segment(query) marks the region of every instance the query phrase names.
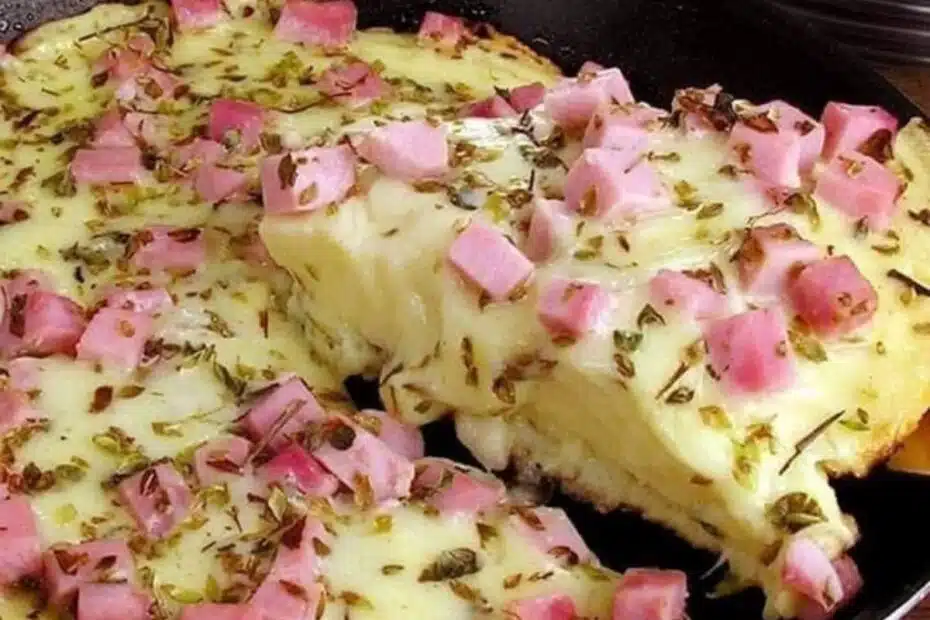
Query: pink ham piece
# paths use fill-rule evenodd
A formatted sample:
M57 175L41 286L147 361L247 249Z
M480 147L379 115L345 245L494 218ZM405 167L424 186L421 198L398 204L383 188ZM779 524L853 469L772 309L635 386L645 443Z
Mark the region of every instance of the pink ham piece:
M750 229L736 257L740 282L745 291L753 295L778 297L784 294L789 275L804 265L820 258L823 253L817 246L801 238L797 231L791 226L786 224L775 224Z
M543 103L546 92L545 86L539 82L535 82L510 89L508 99L509 104L517 113L522 113L532 109Z
M199 603L197 604L190 604L183 606L179 620L251 620L251 609L249 605L245 604L235 604Z
M247 101L224 99L217 99L210 106L208 121L208 137L213 141L224 144L231 148L240 148L248 152L259 144L261 134L266 118L264 109L257 104Z
M632 160L638 157L647 149L649 132L655 123L666 116L663 111L643 105L626 105L598 111L592 117L588 124L583 140L583 147L588 148L607 148L630 152Z
M553 337L567 337L573 339L579 339L592 330L601 316L608 310L610 303L609 295L602 287L596 284L573 280L555 279L546 284L542 292L537 308L537 313L541 323Z
M176 148L171 155L172 160L175 165L186 171L199 168L201 166L214 164L225 156L226 152L222 144L218 142L201 138L197 138L192 141Z
M137 147L109 147L108 148L80 149L75 153L70 166L70 171L76 182L96 185L116 183L137 183L143 180L148 174L142 163L142 153Z
M751 125L739 120L733 127L727 144L732 151L734 160L742 167L749 169L763 182L777 187L795 188L800 186L801 150L801 136L795 131L781 131L773 124ZM763 113L760 117L771 123ZM757 127L765 127L764 131Z
M105 306L115 308L140 313L155 314L173 307L174 303L171 296L164 288L149 289L117 290L106 297Z
M137 109L152 112L157 111L159 103L175 98L185 86L181 80L169 72L158 69L150 65L146 61L142 69L120 82L115 93L116 99L123 104L131 105Z
M0 500L0 545L4 549L0 559L0 586L10 586L16 584L21 578L40 575L42 569L41 542L38 534L36 518L27 498L18 496Z
M3 436L33 420L37 421L43 417L38 411L34 409L28 396L20 387L16 389L5 389L0 392L0 436Z
M123 121L122 115L118 109L113 108L102 115L96 122L94 132L93 146L97 148L118 147L136 147L136 142L134 136L129 131Z
M815 602L825 610L831 610L843 597L843 586L836 569L823 549L813 541L802 537L796 537L789 544L784 556L782 568L782 579L785 585L791 588L799 594Z
M356 28L357 10L354 3L350 0L311 1L307 0L287 0L284 5L274 31L277 38L283 41L328 47L340 47L349 43Z
M509 517L510 524L527 539L530 544L543 553L555 555L562 557L567 550L572 553L579 563L595 562L597 561L564 511L557 508L538 507L534 508L524 508Z
M718 378L723 391L735 395L768 392L786 388L794 381L794 366L787 340L787 331L784 317L778 309L759 309L715 321L704 327L704 335L713 377Z
M512 601L505 606L505 616L511 620L573 620L577 618L575 604L571 597L564 594L552 594L533 598L528 598Z
M832 609L826 609L816 600L805 597L798 603L797 616L799 620L827 620L840 608L849 602L859 591L863 585L863 579L853 559L849 555L844 555L832 562L834 570L839 578L843 593L841 598Z
M214 439L199 447L194 454L194 471L201 486L206 487L223 482L231 477L240 476L244 474L243 468L251 447L250 441L233 435Z
M683 572L675 570L631 569L625 572L617 584L613 599L612 620L680 620L685 617L685 608L687 596L687 577Z
M162 149L169 145L169 122L167 117L155 114L134 112L130 112L125 115L123 123L131 135L135 138L150 146Z
M237 170L213 165L204 165L199 168L196 174L194 186L199 197L207 203L216 204L232 197L246 186L248 181L246 174Z
M135 268L153 273L161 271L175 274L184 275L194 272L204 263L206 255L206 246L202 231L197 228L175 228L167 226L154 226L136 233L133 241L134 247L130 262Z
M504 501L506 494L505 487L497 478L477 470L472 470L447 459L433 458L424 458L417 462L416 467L417 474L412 486L412 493L415 498L421 499L444 515L468 514L473 515L492 509Z
M153 335L154 327L152 315L115 308L102 308L92 318L76 346L77 358L128 370L136 368L141 362L146 341Z
M268 483L277 483L286 488L295 488L302 493L317 496L330 496L338 489L339 483L337 479L326 471L311 455L298 445L292 444L284 448L268 462L259 469L258 475Z
M581 66L577 74L579 77L584 76L592 76L606 69L605 67L599 63L591 60L586 60Z
M440 126L436 127L423 120L394 122L370 132L357 146L357 151L361 157L378 167L387 176L406 181L419 181L443 176L448 170L449 152L445 129Z
M257 441L263 439L268 432L276 432L269 444L275 448L284 444L310 421L319 420L325 416L324 411L301 378L293 377L268 389L249 409L243 418L241 423L251 437Z
M327 422L328 430L327 437L321 446L314 450L313 455L344 484L358 493L364 485L371 492L371 498L376 505L407 496L414 476L414 466L412 462L393 452L384 442L343 416L335 416Z
M171 0L175 18L181 30L193 30L211 27L219 22L223 16L223 10L220 0Z
M458 114L462 117L485 118L501 118L515 116L519 113L509 104L507 100L497 94L486 99L465 105Z
M835 157L821 172L816 185L815 195L840 211L857 220L864 218L869 228L874 231L882 231L889 226L896 209L896 202L904 187L893 172L870 157L856 152L848 151Z
M41 368L42 364L39 359L27 357L21 357L16 359L10 360L7 364L7 370L9 374L9 387L16 391L28 392L39 388Z
M827 132L823 152L824 159L830 160L839 154L857 150L879 131L887 132L888 143L891 143L899 124L895 117L880 107L855 105L830 101L825 108L821 120Z
M138 33L133 35L132 35L126 44L127 48L140 54L146 57L150 57L156 49L156 44L148 34L144 33Z
M565 184L565 197L568 208L588 217L632 218L662 209L669 204L668 195L652 166L646 160L634 165L636 157L633 152L599 148L591 148L585 150L569 171Z
M878 304L877 293L869 281L862 274L850 258L846 256L835 256L811 263L799 271L791 280L788 286L788 295L794 309L804 321L816 334L828 338L835 338L849 333L867 324L875 314Z
M166 537L179 525L187 515L193 499L192 493L179 473L170 463L159 463L123 481L119 486L119 494L121 501L130 513L138 526L149 539L158 540Z
M85 583L79 587L77 601L77 609L76 620L149 620L151 607L153 602L149 596L129 583Z
M537 263L543 262L549 259L557 249L561 240L572 232L572 220L564 201L552 200L537 198L534 202L533 211L531 216L523 253L531 260Z
M649 282L650 299L660 313L667 309L685 318L703 320L722 316L728 314L729 306L727 297L713 288L703 280L681 272L662 269Z
M323 586L318 583L310 584L306 587L292 583L286 580L267 578L254 594L249 604L248 620L311 620L316 617L320 601L324 594Z
M825 138L825 130L823 125L799 109L781 100L776 100L758 107L758 111L766 113L781 133L794 133L799 136L801 145L800 160L800 169L802 173L809 173L820 156L823 149Z
M261 181L264 210L270 213L281 213L311 211L333 204L337 204L345 199L356 180L356 158L348 146L314 148L268 157L262 164Z
M526 282L533 272L533 265L500 231L474 220L455 240L448 251L448 261L457 269L459 273L489 296L492 301L505 301Z
M336 101L353 108L363 107L384 96L388 90L388 85L372 67L364 62L358 61L342 66L333 66L325 71L317 84L322 92Z
M596 111L612 103L623 104L633 102L633 97L626 79L620 70L615 67L594 73L582 73L576 78L564 79L549 91L544 98L545 110L557 124L567 129L580 129L586 126Z
M419 39L436 43L443 47L454 48L462 42L466 34L466 29L463 20L459 18L428 10L425 14L418 33Z
M73 355L77 344L83 333L87 323L84 317L82 308L67 297L40 291L28 296L24 312L24 328L20 353L40 357L57 354Z
M44 553L42 557L46 587L51 605L62 610L69 607L83 584L107 581L111 582L124 581L132 584L135 580L135 569L131 553L125 541L121 540L96 540L76 545L56 545Z
M403 457L411 460L415 460L423 457L425 452L424 438L420 429L413 425L405 423L386 412L372 409L367 409L361 411L356 417L356 421L362 426L371 430L371 426L376 426L378 430L377 437L387 445L393 451ZM369 420L378 420L374 425L364 422L365 417Z

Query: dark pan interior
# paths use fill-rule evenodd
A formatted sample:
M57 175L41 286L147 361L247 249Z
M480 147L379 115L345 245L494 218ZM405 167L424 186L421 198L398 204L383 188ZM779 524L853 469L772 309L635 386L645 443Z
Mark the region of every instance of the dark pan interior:
M639 98L666 106L676 87L720 83L737 95L757 100L784 98L817 115L827 99L882 105L903 119L919 113L917 107L864 64L818 36L805 25L789 21L758 0L356 0L361 10L361 27L377 25L413 29L426 9L438 10L492 23L517 36L572 72L587 58L622 67ZM843 480L836 482L843 507L858 518L864 539L852 552L866 579L866 587L852 605L837 616L838 620L868 620L888 617L930 579L930 480L880 471L866 480ZM721 600L708 600L704 595L715 579L698 579L717 559L693 549L662 528L623 511L603 516L583 505L559 496L554 500L568 510L597 554L609 565L619 569L636 564L684 568L691 577L692 596L689 611L693 620L747 620L760 617L761 595L752 592ZM94 0L42 1L0 0L0 41L10 41L19 30L86 9ZM441 422L426 429L430 452L468 461L448 423ZM350 379L349 388L360 405L377 405L377 394L369 383Z

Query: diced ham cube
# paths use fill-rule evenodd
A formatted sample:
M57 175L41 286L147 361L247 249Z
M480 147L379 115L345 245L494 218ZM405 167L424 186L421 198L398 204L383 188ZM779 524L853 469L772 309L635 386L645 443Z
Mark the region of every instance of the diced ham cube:
M198 603L186 605L182 608L179 620L251 620L251 607L247 604Z
M412 493L415 498L421 499L444 515L469 514L474 515L491 509L499 505L504 501L506 494L504 485L495 477L476 470L471 470L452 461L438 458L423 458L416 465L417 474L412 486Z
M149 539L163 539L172 532L186 517L191 505L193 497L183 478L170 463L159 463L123 481L119 486L120 499L132 516L138 526Z
M181 30L193 30L211 27L220 21L224 15L220 0L171 0L175 18Z
M265 112L262 107L252 102L226 99L218 99L212 103L209 111L208 128L208 136L211 140L226 145L231 148L241 148L248 151L259 144L261 134L265 121Z
M24 327L21 353L39 357L57 354L73 355L77 344L83 333L87 323L84 317L82 307L66 297L41 291L29 295L24 309Z
M339 488L339 481L324 469L317 460L301 447L293 444L284 448L268 462L259 469L258 475L268 483L275 482L287 487L294 487L302 493L317 496L330 496Z
M577 618L575 604L571 597L564 594L552 594L537 597L522 599L508 603L505 607L506 617L513 620L573 620Z
M152 601L150 597L129 583L85 583L79 587L77 601L77 609L76 620L149 620Z
M566 237L572 230L572 221L564 201L540 199L534 201L533 211L530 220L524 249L524 253L528 258L537 263L543 262L549 259L560 245L560 240Z
M77 358L126 369L133 369L138 366L142 359L145 343L152 335L154 330L153 317L148 314L115 308L102 308L92 318L76 346Z
M407 181L416 181L440 177L448 171L449 152L445 128L435 127L424 120L394 122L370 132L358 145L357 150L360 156L375 165L388 176Z
M685 617L685 607L687 596L687 577L683 572L674 570L632 569L625 572L617 584L613 599L612 620L680 620Z
M423 434L418 427L404 422L383 411L371 409L361 411L356 417L359 424L372 432L393 451L405 458L412 460L424 457L425 450ZM371 420L378 420L374 425Z
M780 132L795 133L800 137L801 148L800 159L800 169L802 173L809 173L822 152L825 138L825 130L823 125L799 109L781 100L776 100L758 107L759 111L767 113L777 127Z
M538 318L543 325L554 337L568 337L572 339L580 338L593 329L598 320L609 307L610 301L609 296L605 290L597 284L572 280L556 279L548 283L543 290L537 308Z
M595 112L599 109L613 103L623 104L633 102L633 97L626 79L620 70L615 67L594 73L583 73L576 78L564 79L549 91L544 98L545 110L559 126L569 129L579 129L586 126Z
M755 118L762 118L766 122L755 126L739 120L732 128L728 144L733 153L734 158L740 165L754 172L757 178L766 183L779 187L795 188L800 186L801 150L801 136L795 131L781 131L764 113Z
M459 116L465 117L482 118L502 118L518 115L517 111L509 104L507 100L497 94L486 99L465 105L459 112Z
M42 557L46 587L51 605L60 609L68 608L77 594L79 587L84 584L104 581L113 582L121 581L134 582L135 570L131 552L124 540L95 540L77 545L57 545L46 551Z
M802 537L795 537L789 544L784 556L782 568L782 579L785 585L807 598L815 602L825 610L831 610L843 597L843 586L836 569L823 549L813 541Z
M455 47L465 38L466 30L464 21L460 18L428 10L425 14L418 33L420 39L437 43L444 47Z
M105 306L140 313L154 314L172 307L174 303L170 294L163 288L150 289L117 290L106 297Z
M568 208L590 217L633 217L661 209L668 205L668 195L652 166L646 161L635 163L636 158L631 152L609 149L591 148L585 150L569 171L565 183L565 195Z
M152 272L164 271L175 274L188 274L194 272L206 261L206 246L202 231L196 228L175 228L167 226L153 226L136 234L134 238L134 249L130 261L134 267Z
M522 535L526 538L531 545L543 553L562 557L569 551L579 563L596 562L596 559L588 548L581 536L564 511L558 508L542 507L524 508L509 517L510 524Z
M414 476L414 466L412 462L395 453L382 441L345 417L335 416L327 422L328 430L322 445L314 450L313 455L342 482L356 492L356 501L372 501L375 505L407 496Z
M136 109L151 112L157 111L159 103L176 97L185 85L179 78L170 73L146 64L142 70L137 72L119 83L115 95L117 100L124 104L133 105Z
M844 555L832 562L842 587L843 593L842 597L831 610L826 609L815 600L805 597L798 603L797 614L798 620L826 620L833 616L834 612L849 602L859 591L862 587L864 582L857 566L850 556Z
M126 48L113 47L104 52L94 65L93 69L94 75L105 73L115 80L122 81L143 73L152 66L146 55L138 52L138 51Z
M118 109L114 108L106 112L95 123L93 146L97 148L118 147L128 147L132 148L136 147L135 137L129 131L125 125L121 114Z
M288 42L329 47L340 47L349 43L356 28L357 10L352 0L333 0L320 2L307 0L287 0L284 5L274 31L277 38Z
M648 143L648 135L658 121L666 116L665 112L645 105L624 105L597 111L588 123L583 142L584 148L608 148L632 152L634 160L644 152Z
M263 162L261 178L264 210L271 213L310 211L343 201L355 183L356 177L355 169L356 161L354 154L346 145L337 147L315 148L267 157Z
M10 360L7 364L7 370L9 374L9 387L16 391L28 392L38 388L40 383L41 361L35 358L27 357L21 357L16 359Z
M213 165L200 166L197 172L194 187L199 197L206 202L215 204L228 199L246 186L248 180L246 174L237 170Z
M475 220L458 236L450 248L448 254L449 261L466 279L486 293L494 301L505 301L526 282L533 272L533 265L501 232Z
M871 230L882 231L888 227L896 209L896 202L904 187L893 172L870 157L856 152L847 151L837 156L822 170L818 179L815 191L817 198L826 202L835 208L855 219L864 219Z
M36 519L28 499L19 495L0 500L0 544L4 552L0 555L0 587L13 585L24 577L36 576L42 571L41 544L38 532Z
M342 66L333 66L325 71L317 84L321 91L336 101L353 108L362 107L384 96L388 90L388 85L374 69L365 62L358 61Z
M270 579L265 580L255 593L249 603L249 612L247 616L249 620L313 620L316 616L320 601L324 594L323 586L317 582L306 587L284 580Z
M21 295L26 295L38 291L49 291L53 293L54 289L50 275L43 271L34 269L15 270L12 278L4 281L0 280L7 295L11 298Z
M219 483L232 476L240 476L244 474L243 467L251 448L250 441L237 436L226 436L214 439L199 447L194 454L194 471L201 486L206 487Z
M729 309L727 297L713 288L708 282L681 272L662 269L649 282L650 297L654 305L662 312L662 309L674 311L683 317L701 320L726 315Z
M751 228L737 254L737 266L741 285L750 294L762 296L781 296L784 292L789 276L802 266L818 259L822 256L822 252L816 245L803 239L792 226L785 224L775 224L767 226Z
M535 82L510 89L509 93L508 102L516 112L521 113L534 108L543 103L546 92L545 86L539 82Z
M192 141L176 148L172 154L172 160L177 166L187 170L196 169L201 166L214 164L225 156L226 152L224 146L218 142L201 138L197 138Z
M687 88L676 90L672 105L673 114L682 116L680 124L688 136L695 138L700 138L717 131L722 131L729 128L730 122L728 116L714 114L714 106L723 89L720 85L715 84L704 88Z
M15 389L5 389L0 392L0 436L4 436L14 430L19 428L31 420L40 420L43 416L34 409L28 396L20 387Z
M269 432L276 431L269 445L276 447L283 445L309 422L324 418L324 411L306 385L300 378L294 377L270 388L252 405L242 420L242 425L253 439L260 440Z
M601 71L605 70L605 67L599 63L595 61L590 60L586 60L581 66L578 71L577 76L591 75L595 75Z
M137 147L108 147L108 148L80 149L76 152L70 166L71 173L76 182L97 185L115 183L138 183L148 174L142 163L142 153Z
M868 323L877 311L878 299L875 289L848 256L834 256L811 263L799 271L789 282L788 295L794 309L811 329L820 336L831 338L845 335Z
M166 148L170 144L169 133L169 121L168 117L150 113L128 112L123 120L125 126L132 136L150 146L160 149Z
M882 108L875 106L865 106L834 102L829 102L825 108L821 120L827 132L823 152L824 159L829 160L839 154L857 150L877 132L883 130L888 132L889 142L893 141L893 137L898 127L898 120Z
M778 309L759 309L711 322L704 330L705 343L708 350L712 376L718 377L724 391L733 394L750 394L774 391L788 387L794 381L794 366L787 340L787 330L784 317Z

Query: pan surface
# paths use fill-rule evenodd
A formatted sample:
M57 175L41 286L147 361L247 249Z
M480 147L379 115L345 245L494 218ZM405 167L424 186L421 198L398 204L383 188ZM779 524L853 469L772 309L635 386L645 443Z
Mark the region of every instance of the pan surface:
M719 83L738 95L760 101L783 98L816 115L829 99L880 105L903 119L919 114L917 107L858 59L821 37L808 25L784 16L778 9L759 0L597 0L356 0L361 12L360 27L379 25L413 30L425 10L438 10L492 23L532 45L572 72L587 58L622 67L639 98L666 107L676 87ZM838 620L866 620L901 617L930 579L930 480L879 471L865 480L837 480L842 507L858 519L863 537L852 553L866 578L866 586L852 605L837 616ZM760 617L762 595L752 592L714 601L704 596L719 575L700 579L717 558L693 549L662 528L645 522L629 513L598 514L587 506L558 496L554 500L567 509L596 553L609 565L618 569L637 564L687 569L691 580L690 616L695 620L749 620ZM86 10L95 0L0 0L0 42L7 42L40 23ZM448 424L439 423L426 430L431 452L467 461ZM348 384L359 405L377 405L373 388L354 379ZM857 0L888 3L897 0Z

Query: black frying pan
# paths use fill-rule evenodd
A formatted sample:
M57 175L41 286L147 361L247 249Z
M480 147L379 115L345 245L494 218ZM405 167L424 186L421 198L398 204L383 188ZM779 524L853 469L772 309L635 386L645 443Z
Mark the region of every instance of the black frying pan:
M620 66L630 79L637 97L658 105L667 105L676 87L720 83L741 96L757 100L784 98L816 115L829 99L881 105L904 120L920 113L917 107L865 64L759 0L358 0L361 26L388 26L413 30L426 9L437 10L489 22L518 37L572 72L587 58ZM842 506L858 519L864 539L852 552L866 579L866 586L852 605L837 616L837 620L897 618L930 578L930 479L878 471L866 480L837 480ZM717 559L691 548L666 530L624 512L601 516L588 507L559 496L555 501L567 509L596 553L612 568L648 565L683 568L690 573L692 594L689 612L694 620L749 620L760 618L762 596L756 591L721 600L708 600L703 594L714 585L714 579L698 579ZM96 0L0 0L0 42L7 42L41 23L88 9ZM468 460L446 422L427 428L428 445L433 453ZM349 389L360 405L377 406L377 395L370 385L350 379Z

